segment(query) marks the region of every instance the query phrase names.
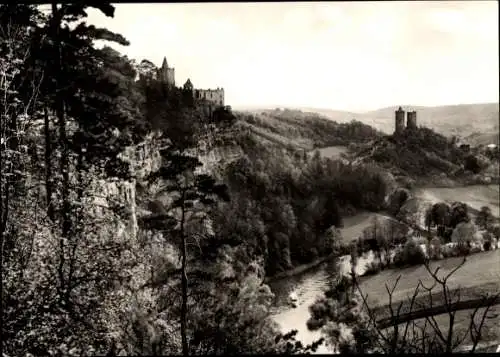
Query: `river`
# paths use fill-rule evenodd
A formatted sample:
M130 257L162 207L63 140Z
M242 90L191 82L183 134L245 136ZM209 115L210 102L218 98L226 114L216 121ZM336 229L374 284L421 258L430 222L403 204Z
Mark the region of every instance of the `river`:
M321 296L328 287L328 283L335 278L333 266L339 263L338 259L323 264L307 272L275 281L269 284L272 290L276 295L276 305L272 312L273 319L280 325L285 333L293 329L298 330L297 339L308 345L322 336L319 331L310 332L307 328L306 323L309 318L309 306L313 304L317 298ZM471 187L417 189L414 194L420 198L431 202L442 201L459 200L464 202L478 210L483 204L492 208L493 214L498 216L498 187L492 185L480 186L476 185ZM365 212L344 220L344 227L341 231L344 241L356 239L369 224L374 216L382 216L375 213ZM485 261L498 266L500 261L500 249L494 252L481 253L479 259L471 259L480 264ZM404 272L391 270L382 272L375 277L367 278L366 283L372 289L371 279L383 285L382 281L391 279L390 277ZM479 277L471 276L471 271L476 274L487 271L484 267L472 266L464 280L479 281ZM298 303L296 308L291 308L287 303L287 297L293 291L298 295ZM500 272L493 272L482 279L486 282L491 280L496 281L500 280ZM371 252L361 260L360 265L357 269L363 269L364 263L374 259ZM333 353L324 344L318 349L317 353ZM348 269L347 259L342 257L342 269ZM413 272L416 268L410 268Z
M320 331L309 331L306 325L306 323L309 318L309 306L313 304L317 298L321 296L328 287L330 282L336 277L336 267L340 262L340 268L342 272L350 272L350 256L344 256L324 263L317 267L309 271L296 275L277 280L269 283L272 290L276 297L275 306L272 311L272 315L275 322L279 324L285 333L293 329L298 330L297 339L301 341L304 345L310 344L321 337ZM376 213L369 213L365 212L356 216L347 218L344 222L344 227L341 231L344 240L357 238L364 228L370 224L372 218L381 215ZM373 260L374 256L372 251L359 258L359 263L356 269L358 274L363 273L365 263ZM289 295L292 291L296 293L298 298L297 308L291 308L287 302ZM332 353L324 343L318 349L316 353L323 354Z

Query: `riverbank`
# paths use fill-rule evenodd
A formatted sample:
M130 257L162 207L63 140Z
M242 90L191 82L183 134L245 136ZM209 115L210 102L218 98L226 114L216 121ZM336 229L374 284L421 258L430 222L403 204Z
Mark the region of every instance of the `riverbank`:
M267 277L264 279L264 283L267 284L275 282L285 278L288 278L293 276L302 274L317 267L326 262L330 260L335 258L335 254L330 254L330 255L317 259L310 263L306 264L300 265L290 270L284 271L272 276Z

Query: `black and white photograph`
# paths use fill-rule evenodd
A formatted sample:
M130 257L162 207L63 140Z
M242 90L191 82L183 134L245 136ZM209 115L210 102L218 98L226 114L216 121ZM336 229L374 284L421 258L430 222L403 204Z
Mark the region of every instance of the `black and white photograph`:
M122 356L275 355L500 353L500 248L499 1L124 2L84 1L73 2L0 2L0 139L1 357L75 356Z

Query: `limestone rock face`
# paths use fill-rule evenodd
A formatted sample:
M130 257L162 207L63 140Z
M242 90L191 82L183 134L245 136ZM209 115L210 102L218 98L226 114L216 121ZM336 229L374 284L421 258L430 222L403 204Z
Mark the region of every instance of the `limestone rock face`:
M142 181L152 172L158 169L161 163L159 133L155 132L148 135L144 141L138 145L129 147L125 149L121 156L124 161L129 162L131 167L132 179L128 180L104 180L100 179L93 182L91 191L94 192L94 204L96 208L95 214L100 215L112 204L118 204L123 207L128 214L129 219L124 221L120 221L117 228L119 237L127 233L130 238L135 238L138 230L137 220L136 183Z
M202 164L197 171L200 173L206 173L211 174L217 176L226 165L236 160L244 154L240 147L233 145L231 146L226 146L206 147L206 150L201 149L196 152L195 150L191 150L189 154L197 156Z

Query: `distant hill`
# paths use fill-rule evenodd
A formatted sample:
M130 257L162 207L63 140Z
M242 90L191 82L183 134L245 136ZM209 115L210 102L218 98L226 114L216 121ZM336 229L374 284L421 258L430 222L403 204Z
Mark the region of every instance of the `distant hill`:
M469 104L431 107L401 106L406 110L417 110L417 122L419 126L425 126L445 136L458 136L462 138L466 137L476 132L481 133L487 133L498 132L499 124L499 103L487 103L485 104ZM356 119L368 123L378 129L388 133L392 133L394 129L394 112L399 107L395 106L360 114Z
M486 143L488 139L498 133L499 129L499 103L486 103L484 104L469 104L453 105L430 107L406 105L401 105L404 110L417 110L417 122L419 126L424 126L429 128L440 134L447 136L456 136L462 139L474 134L472 145L479 139L479 143ZM400 106L393 106L367 112L359 113L329 109L300 107L295 109L305 112L314 112L339 123L347 123L354 119L371 126L385 133L390 134L394 132L394 112ZM251 112L259 112L264 109L253 108Z
M469 135L464 138L464 141L473 146L478 146L492 144L500 145L500 141L498 129L496 130L498 131L487 133L475 132Z

